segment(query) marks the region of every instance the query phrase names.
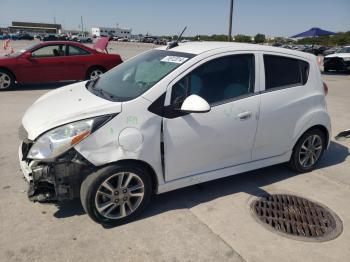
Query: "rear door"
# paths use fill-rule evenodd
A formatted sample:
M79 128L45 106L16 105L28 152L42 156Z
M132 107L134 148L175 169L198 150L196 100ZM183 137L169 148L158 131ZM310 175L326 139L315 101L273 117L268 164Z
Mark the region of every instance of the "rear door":
M84 80L86 76L87 71L90 65L90 62L92 54L88 51L78 46L74 45L68 44L67 57L68 79L71 80Z
M167 94L167 100L170 94L170 108L179 108L186 97L192 94L198 95L206 100L211 106L211 111L206 113L175 114L163 120L165 171L165 179L169 181L205 172L250 162L257 125L260 101L257 84L258 80L256 57L253 53L244 53L240 54L224 55L203 62L193 70L175 80Z
M50 45L46 45L37 49L32 51L32 55L30 59L23 58L22 65L18 70L20 75L23 82L30 83L49 82L56 81L67 80L67 75L68 71L66 61L66 45L62 44L52 44Z
M308 80L308 76L310 68L308 61L302 58L276 53L265 53L260 56L264 66L264 76L261 95L261 104L259 121L253 153L253 160L257 160L282 155L291 149L296 127L301 121L307 117L314 104L313 97L310 93L311 86Z

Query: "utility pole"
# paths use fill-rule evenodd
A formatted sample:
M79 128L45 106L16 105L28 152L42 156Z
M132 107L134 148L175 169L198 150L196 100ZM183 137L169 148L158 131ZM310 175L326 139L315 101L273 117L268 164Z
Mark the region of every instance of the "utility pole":
M84 35L83 21L83 17L81 15L81 24L82 34Z
M232 40L232 26L233 12L234 0L230 0L230 8L229 23L228 37L228 41L231 42Z

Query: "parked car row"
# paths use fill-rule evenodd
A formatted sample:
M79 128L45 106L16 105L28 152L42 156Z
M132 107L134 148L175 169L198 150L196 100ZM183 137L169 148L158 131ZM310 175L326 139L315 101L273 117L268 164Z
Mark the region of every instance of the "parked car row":
M61 34L40 34L32 35L28 33L17 33L15 34L0 34L0 40L4 40L8 39L15 40L32 40L37 39L43 41L74 41L82 43L92 43L92 38L87 36L85 36L82 34L75 35Z
M339 47L335 46L331 46L309 45L275 45L283 48L295 50L310 53L316 55L323 55L324 57L323 63L325 72L332 71L350 71L350 46Z
M22 34L0 34L0 40L8 40L6 39L15 40L32 40L35 38L29 34L25 33Z
M295 50L304 52L311 53L315 55L325 55L323 56L329 55L335 53L341 49L341 47L330 46L310 45L300 45L280 44L274 44L274 46L282 47L283 48Z
M92 43L92 38L84 35L82 34L75 35L59 34L51 34L47 35L37 35L36 38L42 41L73 41L83 43Z

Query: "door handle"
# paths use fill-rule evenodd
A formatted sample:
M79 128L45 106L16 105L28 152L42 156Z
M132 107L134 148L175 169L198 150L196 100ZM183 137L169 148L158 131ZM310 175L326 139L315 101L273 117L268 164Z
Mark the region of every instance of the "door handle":
M252 116L252 112L248 111L247 112L243 112L239 114L238 115L239 119L242 120L246 120L250 118Z

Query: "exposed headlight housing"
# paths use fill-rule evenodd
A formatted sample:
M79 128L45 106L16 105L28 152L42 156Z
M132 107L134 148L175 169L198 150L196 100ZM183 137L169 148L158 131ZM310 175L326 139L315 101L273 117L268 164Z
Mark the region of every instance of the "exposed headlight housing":
M350 57L343 57L343 60L346 61L350 61Z
M87 137L94 131L112 118L114 116L105 116L101 117L96 118L83 120L67 124L53 129L45 133L39 137L30 149L28 153L27 158L39 160L47 160L55 158L68 150L80 142Z

